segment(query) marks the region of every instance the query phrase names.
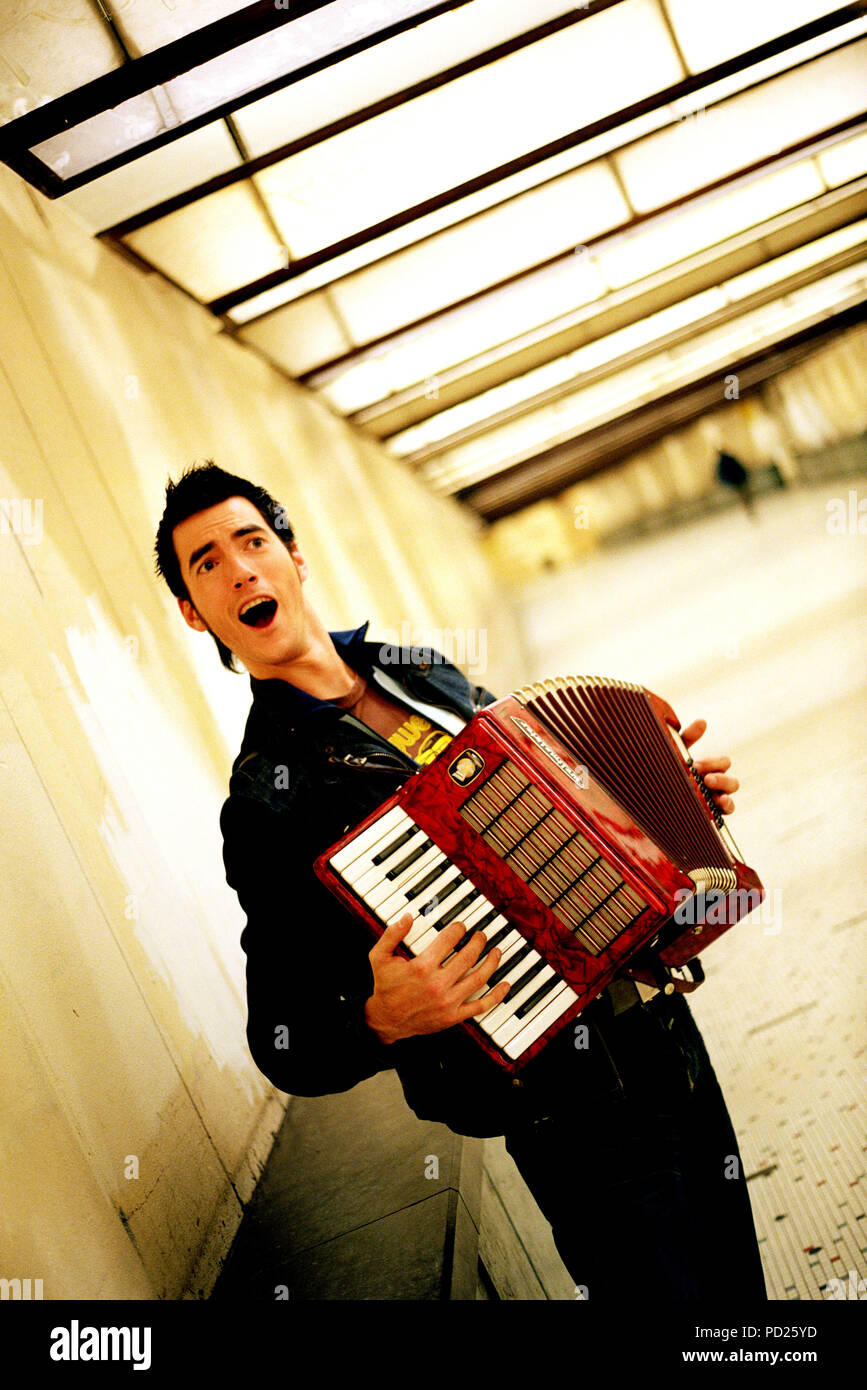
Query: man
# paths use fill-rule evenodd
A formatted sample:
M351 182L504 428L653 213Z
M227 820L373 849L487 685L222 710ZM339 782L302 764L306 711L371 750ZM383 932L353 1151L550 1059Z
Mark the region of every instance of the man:
M371 950L368 932L320 883L311 870L314 859L436 755L491 696L437 655L414 652L393 663L359 631L329 633L305 597L308 567L282 509L265 490L207 463L169 484L156 544L157 564L190 628L211 634L228 669L237 657L250 674L253 704L221 817L226 874L248 918L241 940L247 956L248 1042L257 1065L276 1087L295 1095L322 1095L345 1090L383 1069L396 1068L408 1103L420 1117L444 1122L461 1134L506 1137L507 1146L549 1221L564 1262L590 1298L614 1301L628 1292L645 1299L764 1298L764 1281L735 1137L702 1041L683 996L658 994L644 1004L632 982L618 981L582 1012L588 1046L565 1028L514 1080L504 1074L458 1024L500 1004L509 987L503 980L474 997L498 971L500 951L455 920L413 961L395 953L412 922L409 915L387 929ZM731 812L738 781L727 774L728 757L697 763L723 812ZM683 733L688 746L705 730L699 720Z

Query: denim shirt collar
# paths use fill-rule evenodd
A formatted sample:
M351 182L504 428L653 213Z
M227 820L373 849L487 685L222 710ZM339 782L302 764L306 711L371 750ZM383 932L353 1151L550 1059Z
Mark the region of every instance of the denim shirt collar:
M262 704L293 724L308 717L321 709L333 707L331 701L322 699L298 688L279 677L260 679L250 676L250 683L254 704ZM332 631L329 635L340 657L354 670L368 675L372 664L366 649L365 636L370 623L368 619L356 630Z

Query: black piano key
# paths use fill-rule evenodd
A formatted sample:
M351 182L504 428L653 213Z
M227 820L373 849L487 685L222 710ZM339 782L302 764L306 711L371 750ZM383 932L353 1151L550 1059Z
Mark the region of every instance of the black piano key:
M489 988L493 988L522 960L528 955L532 948L528 942L500 964L489 978L487 982Z
M450 867L448 861L441 861L420 880L406 890L405 897L410 900L418 896L446 873ZM466 881L463 875L459 875L446 886L438 897L441 902L447 894L447 889L453 891L462 882Z
M560 978L554 973L550 978L543 983L537 990L514 1011L514 1017L523 1018L555 987L561 983Z
M478 897L478 892L474 890L456 903L434 924L439 931L454 920L461 916L461 914L467 910Z
M473 929L468 929L464 935L453 949L451 956L453 956L465 948L472 939L475 933ZM450 957L446 959L452 959Z
M459 875L450 881L420 909L420 915L427 916L452 894L466 880L463 875ZM445 871L441 865L437 877ZM408 893L404 896L408 898L412 895Z
M433 842L429 839L425 839L419 846L398 865L386 873L385 877L392 882L395 879L421 857L427 850L431 848Z
M490 950L500 945L503 940L512 933L514 929L508 922L493 935L488 941L485 949L480 959L484 958ZM475 930L481 930L481 924L477 924Z
M513 998L546 966L545 959L541 958L531 965L515 980L511 983L510 992Z
M396 838L384 849L374 856L371 860L371 864L377 866L383 863L395 853L417 833L418 827L412 826Z
M499 911L496 907L492 907L475 925L476 930L482 930L494 920L499 915Z

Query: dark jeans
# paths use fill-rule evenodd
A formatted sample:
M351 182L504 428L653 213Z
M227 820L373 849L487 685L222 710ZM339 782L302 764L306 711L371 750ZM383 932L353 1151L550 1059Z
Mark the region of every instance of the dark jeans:
M559 1059L560 1089L547 1117L506 1134L506 1147L551 1226L556 1246L574 1280L593 1301L766 1300L766 1290L748 1195L733 1128L704 1044L683 996L658 996L615 1017L609 1008L591 1029L588 1044L606 1064L582 1070L579 1051L571 1065L564 1051Z

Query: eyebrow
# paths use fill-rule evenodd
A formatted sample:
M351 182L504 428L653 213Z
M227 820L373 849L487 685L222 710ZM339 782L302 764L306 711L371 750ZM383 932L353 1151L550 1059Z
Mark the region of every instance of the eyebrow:
M212 541L196 549L191 555L188 561L188 570L192 570L193 566L205 555L214 548L214 542ZM263 525L252 524L238 529L232 533L231 539L236 539L252 533L258 533L267 534Z

